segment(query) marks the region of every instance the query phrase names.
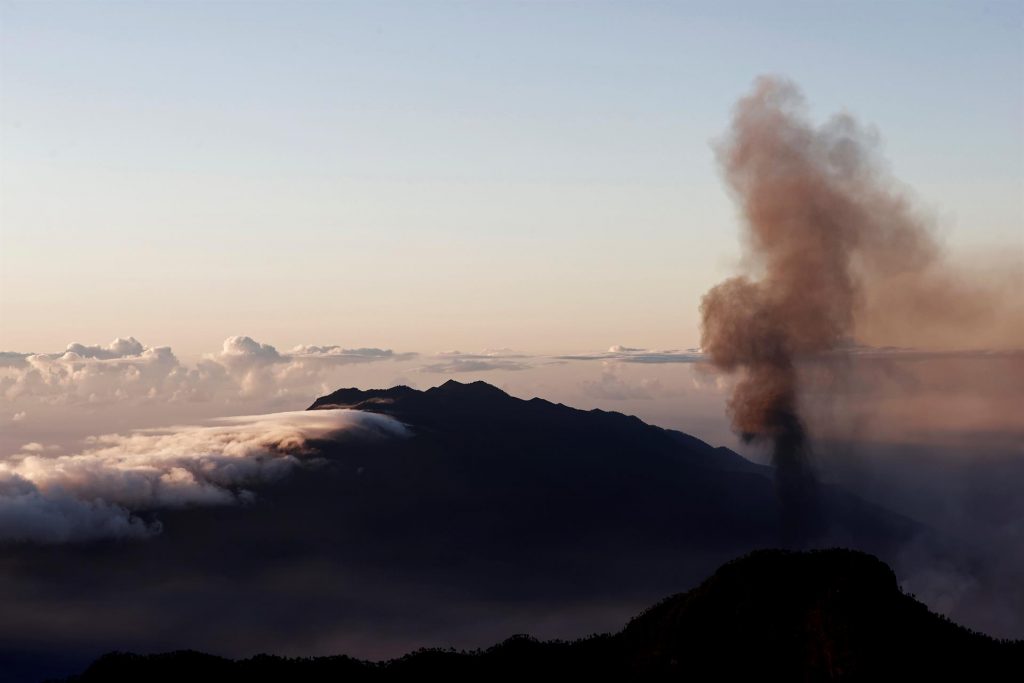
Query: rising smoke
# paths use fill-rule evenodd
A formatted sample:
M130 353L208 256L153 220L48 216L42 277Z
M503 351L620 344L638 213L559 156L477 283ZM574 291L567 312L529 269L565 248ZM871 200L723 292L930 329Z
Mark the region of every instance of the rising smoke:
M703 349L716 368L742 373L728 404L733 428L747 440L767 442L772 448L784 525L789 534L805 535L821 523L805 425L801 417L800 361L823 356L843 356L855 340L886 343L872 335L910 329L929 340L943 339L940 330L958 327L981 330L998 309L991 293L967 285L949 269L927 223L888 176L878 158L876 137L844 113L817 128L806 120L802 95L790 81L761 77L749 95L738 102L729 134L717 150L727 182L744 216L748 273L722 282L707 293L701 303Z

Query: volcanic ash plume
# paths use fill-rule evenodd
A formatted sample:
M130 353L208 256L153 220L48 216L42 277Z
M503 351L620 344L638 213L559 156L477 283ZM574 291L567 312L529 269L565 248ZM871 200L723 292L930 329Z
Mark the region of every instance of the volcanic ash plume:
M878 319L890 321L902 314L877 293L889 284L899 282L901 292L914 291L926 298L929 288L944 289L944 306L961 320L970 315L971 304L951 296L954 289L940 269L939 251L924 222L915 216L905 198L895 191L874 156L875 140L846 115L838 115L817 130L804 119L802 95L790 82L761 77L750 95L738 102L728 137L717 150L725 175L744 216L749 274L729 279L710 290L702 300L702 345L711 362L720 369L742 373L728 406L734 428L747 440L762 440L772 445L783 515L789 533L804 533L814 521L814 480L807 458L807 441L799 410L798 360L820 354L841 352L857 334L879 328ZM900 299L912 303L914 295Z

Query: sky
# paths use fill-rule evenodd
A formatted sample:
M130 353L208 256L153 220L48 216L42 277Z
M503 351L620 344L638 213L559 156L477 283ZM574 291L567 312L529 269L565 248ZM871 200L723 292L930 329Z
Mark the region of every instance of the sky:
M427 352L508 348L534 353L601 351L613 345L682 350L699 344L697 303L708 287L734 271L742 253L737 212L721 179L713 147L727 127L732 106L760 73L787 76L804 89L814 121L845 110L877 129L890 168L930 216L955 258L993 250L1017 264L1024 262L1024 8L1018 3L543 3L537 2L421 3L3 3L0 16L0 350L53 354L73 342L100 344L128 335L191 360L218 349L225 338L244 334L284 350L303 343Z

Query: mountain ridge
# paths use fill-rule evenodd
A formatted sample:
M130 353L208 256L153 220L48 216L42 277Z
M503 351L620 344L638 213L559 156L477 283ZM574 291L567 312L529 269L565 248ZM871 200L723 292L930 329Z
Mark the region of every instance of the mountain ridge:
M720 459L719 465L727 461L730 466L769 475L771 469L750 461L726 447L715 447L689 434L648 424L637 417L619 412L599 409L582 410L541 398L520 399L484 381L465 383L450 379L440 385L422 391L403 385L382 389L342 388L316 399L306 410L350 409L385 414L403 421L411 420L414 427L417 421L429 416L431 424L438 418L433 413L438 410L455 410L461 413L474 416L502 411L511 411L528 418L534 418L545 413L562 418L602 419L614 420L622 424L663 434L675 441L699 452L707 457Z

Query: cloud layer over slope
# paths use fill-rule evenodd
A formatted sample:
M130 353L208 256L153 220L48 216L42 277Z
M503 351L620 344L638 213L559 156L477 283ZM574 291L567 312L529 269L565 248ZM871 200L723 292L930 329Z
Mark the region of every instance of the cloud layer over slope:
M340 410L336 411L294 412L215 419L207 425L138 430L127 434L110 434L89 438L86 449L74 454L54 454L38 443L25 444L20 453L0 461L0 541L64 542L119 537L138 538L160 533L160 522L138 516L136 512L191 505L223 505L246 501L254 496L246 487L280 478L315 454L309 441L347 432L369 437L406 435L405 427L388 416Z

